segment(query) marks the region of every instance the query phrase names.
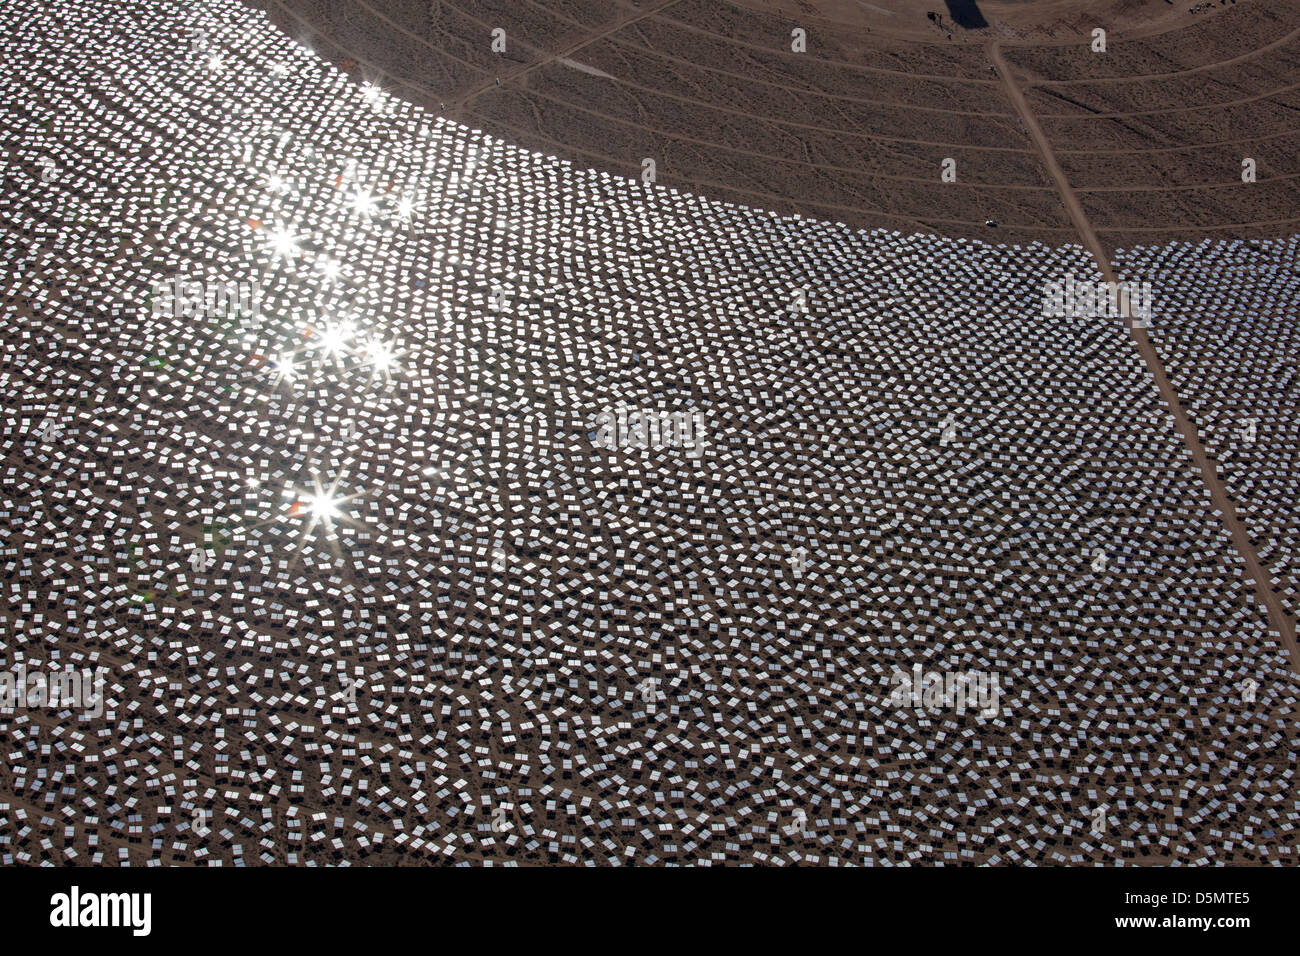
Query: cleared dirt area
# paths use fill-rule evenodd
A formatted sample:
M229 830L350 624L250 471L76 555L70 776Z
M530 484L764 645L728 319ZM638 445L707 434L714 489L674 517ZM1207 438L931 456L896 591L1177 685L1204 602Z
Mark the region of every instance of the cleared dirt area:
M431 4L409 0L256 0L282 28L367 80L507 141L622 176L639 177L644 159L654 159L657 182L729 201L858 225L1014 242L1078 243L1079 237L989 58L988 44L996 40L1106 249L1178 238L1285 235L1300 215L1293 163L1300 90L1294 81L1300 5L1247 0L1210 4L1144 0L1055 0L1050 3L828 0L790 3L683 0L631 3L476 0ZM1257 182L1242 183L1242 159L1255 159ZM955 160L955 182L940 178L945 159ZM1096 28L1105 30L1105 52L1093 50ZM493 47L493 30L505 30L504 49Z

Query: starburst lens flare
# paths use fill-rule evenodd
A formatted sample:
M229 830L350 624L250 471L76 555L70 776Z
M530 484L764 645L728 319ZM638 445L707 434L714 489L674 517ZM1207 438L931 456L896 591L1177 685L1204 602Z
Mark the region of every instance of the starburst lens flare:
M368 362L372 367L376 375L389 375L396 367L396 352L391 344L373 338L365 347L364 351Z
M374 212L376 203L374 199L367 191L358 188L355 192L352 201L352 206L355 212L362 216L369 216Z
M277 383L281 382L292 383L296 375L294 355L286 353L279 356L272 362L272 368Z
M339 275L341 270L341 264L333 259L326 257L321 257L316 264L316 268L324 278L330 281L336 280Z
M268 239L274 252L278 255L290 258L298 252L297 238L289 228L280 228L269 231Z
M327 523L340 515L340 499L336 498L325 492L320 492L307 497L307 511L313 519Z
M348 342L353 338L353 328L351 323L345 322L327 324L325 329L319 333L317 344L326 354L335 357L340 357L347 351Z
M302 553L303 546L318 527L338 557L335 524L357 525L356 520L344 514L344 507L361 494L360 490L347 495L339 494L339 487L346 479L346 473L342 473L327 484L313 476L310 489L285 486L284 493L292 502L285 516L292 520L301 520L301 536L295 551L295 556Z

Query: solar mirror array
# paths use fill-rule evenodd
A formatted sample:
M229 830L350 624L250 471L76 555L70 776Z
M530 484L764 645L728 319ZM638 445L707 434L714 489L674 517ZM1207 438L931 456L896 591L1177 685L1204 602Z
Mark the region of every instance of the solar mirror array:
M906 863L1295 862L1296 673L1122 323L1042 311L1045 285L1104 281L1084 248L869 231L717 201L532 153L354 81L235 0L20 3L5 4L3 216L5 456L0 482L1 667L25 692L0 703L0 861L110 864L559 863ZM1156 340L1295 610L1294 378L1295 242L1136 246L1115 258L1123 275L1156 280ZM1262 328L1227 322L1244 307Z

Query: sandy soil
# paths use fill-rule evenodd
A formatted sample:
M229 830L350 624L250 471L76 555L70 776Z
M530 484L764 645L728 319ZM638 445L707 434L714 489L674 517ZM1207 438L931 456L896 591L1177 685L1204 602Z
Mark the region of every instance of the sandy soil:
M726 200L860 225L1007 241L1080 242L1058 190L992 67L987 46L996 40L1106 249L1172 238L1288 235L1300 213L1300 193L1290 167L1297 146L1292 117L1300 98L1292 77L1300 7L1247 0L1212 4L1165 0L1063 0L979 3L985 27L961 28L942 0L824 0L805 2L682 0L606 3L585 0L424 4L408 0L256 0L283 28L369 79L503 139L617 174L635 178L645 157L655 159L658 182ZM1258 181L1243 189L1239 164L1246 155L1257 160ZM506 29L506 51L492 52L491 30ZM956 182L940 182L943 160L956 160ZM1095 27L1106 29L1106 53L1091 50ZM794 29L806 31L807 52L792 51Z

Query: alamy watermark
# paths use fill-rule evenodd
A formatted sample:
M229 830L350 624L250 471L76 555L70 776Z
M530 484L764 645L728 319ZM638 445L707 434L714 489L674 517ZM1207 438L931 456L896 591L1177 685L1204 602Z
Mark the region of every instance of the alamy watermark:
M666 411L654 409L639 409L620 406L602 411L596 418L597 429L594 439L596 446L612 450L619 448L649 449L682 448L689 458L701 458L707 445L705 414L701 411Z
M203 281L177 276L171 280L155 286L151 311L153 315L215 319L241 317L245 319L256 318L260 315L261 292L258 284L248 281Z
M82 711L93 718L103 714L105 677L98 668L77 669L69 665L62 671L28 670L24 663L12 670L0 671L0 708L8 709L25 708L70 708Z
M130 892L82 891L74 884L67 893L54 893L50 898L51 911L49 917L50 926L58 928L77 928L90 927L129 928L136 937L149 936L151 931L152 894L147 892Z
M897 684L887 700L893 706L930 710L955 709L957 713L964 713L967 709L978 710L982 716L993 717L999 714L999 677L989 672L973 670L961 672L926 670L919 663L914 665L911 672L896 668L890 682Z
M1152 317L1153 285L1148 281L1136 283L1076 281L1071 273L1060 281L1049 282L1044 286L1042 313L1045 317L1129 317L1146 322Z

